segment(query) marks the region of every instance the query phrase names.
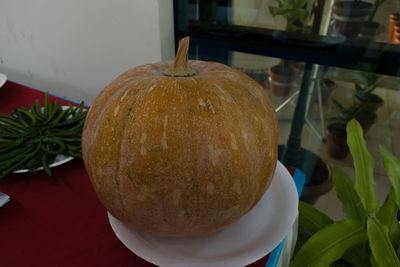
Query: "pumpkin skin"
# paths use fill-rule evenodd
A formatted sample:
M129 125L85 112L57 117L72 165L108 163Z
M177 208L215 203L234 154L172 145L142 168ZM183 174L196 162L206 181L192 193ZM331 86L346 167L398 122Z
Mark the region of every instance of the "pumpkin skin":
M186 236L207 234L221 229L242 217L257 203L271 183L277 160L277 134L278 126L275 112L262 87L246 75L223 64L200 61L189 61L196 74L189 77L167 77L163 72L174 63L164 62L136 67L122 74L110 84L98 95L90 109L85 122L82 139L82 153L85 166L97 195L104 206L114 217L136 229L160 236Z

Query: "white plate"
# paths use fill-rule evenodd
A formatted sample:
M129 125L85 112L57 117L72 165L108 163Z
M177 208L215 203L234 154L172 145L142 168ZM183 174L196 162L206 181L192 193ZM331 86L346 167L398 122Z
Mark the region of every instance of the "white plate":
M49 168L52 168L63 164L72 160L73 158L74 157L63 155L57 155L53 163L49 165ZM28 172L28 169L20 169L18 170L12 172L14 173L24 173ZM37 171L43 170L43 167L40 167L36 169L34 170Z
M2 87L5 83L7 80L7 76L5 74L1 73L0 74L0 87Z
M60 154L61 155L57 155L53 163L49 165L49 168L52 168L63 164L72 160L73 158L73 157ZM12 172L14 173L24 173L28 172L28 169L20 169L18 170ZM62 110L69 108L69 106L61 106ZM43 170L43 167L40 167L36 169L34 170L37 171ZM43 110L43 106L41 109Z
M113 230L122 243L138 256L156 265L180 267L195 266L211 266L215 267L236 266L243 266L256 261L272 251L283 239L291 229L298 213L298 196L295 184L291 176L283 165L278 161L272 184L254 208L247 214L239 220L221 231L211 235L201 237L179 238L161 238L131 229L115 218L109 212L108 217Z

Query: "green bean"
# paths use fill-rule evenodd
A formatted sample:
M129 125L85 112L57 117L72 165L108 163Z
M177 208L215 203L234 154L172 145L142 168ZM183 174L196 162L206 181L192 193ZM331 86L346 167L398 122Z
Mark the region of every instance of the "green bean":
M35 103L34 112L37 118L41 120L42 121L44 121L46 118L43 113L40 107L39 102L36 98Z
M7 153L1 153L0 156L0 162L2 161L26 152L29 150L29 147L25 146L19 146L21 147L16 147L16 148L12 150Z
M3 171L13 166L18 162L22 161L23 160L30 155L31 155L33 149L37 152L39 147L38 145L36 149L32 146L27 147L29 148L26 152L17 156L11 158L0 163L0 170L4 170Z
M44 112L43 112L45 117L47 118L48 116L48 112L49 106L48 101L49 103L49 96L47 92L45 95L44 108Z
M25 108L20 108L16 109L16 110L22 113L23 114L24 114L30 118L32 123L31 124L35 125L36 123L36 119L34 115L31 113L33 112L31 112Z
M65 109L60 112L55 120L53 120L52 125L56 125L60 120L64 119L66 114L68 111L69 110Z
M69 103L68 108L64 108L55 101L49 103L49 96L46 92L43 109L36 98L34 103L30 105L30 110L23 107L14 109L10 114L0 114L0 177L3 178L9 173L23 166L33 173L41 164L46 172L46 173L51 174L49 166L54 160L56 156L62 154L80 158L82 156L81 147L81 141L82 131L87 112L82 101L76 108Z
M38 152L38 148L35 149L35 150L27 155L22 155L26 157L20 157L18 161L12 161L14 162L7 167L9 168L4 169L1 174L0 177L0 179L4 178L6 176L10 173L22 166L34 156Z
M41 158L42 164L43 167L46 173L47 173L50 177L52 173L51 172L49 168L46 156L46 154L42 154Z
M62 154L65 148L65 144L61 140L54 138L43 138L42 141L41 149L45 152L49 154L54 155ZM56 144L55 148L56 147L58 147L58 149L56 150L48 150L45 144Z

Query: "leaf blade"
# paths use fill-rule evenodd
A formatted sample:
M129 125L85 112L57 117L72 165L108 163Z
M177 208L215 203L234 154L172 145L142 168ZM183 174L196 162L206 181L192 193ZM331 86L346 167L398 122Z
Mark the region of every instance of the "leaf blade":
M326 226L333 223L333 220L323 213L311 205L308 204L302 201L299 201L299 224L306 230L312 234L316 233L317 232Z
M378 203L375 191L375 183L373 171L374 165L374 160L370 153L369 153L367 149L366 142L363 136L363 131L360 125L357 121L353 119L348 123L346 128L347 134L347 141L353 160L355 172L355 184L354 188L360 198L362 204L365 210L368 214L372 213L376 211L378 207Z
M387 227L381 223L380 223L378 219L368 217L367 224L367 232L370 246L372 253L378 264L378 266L383 266L400 267L400 262L392 245L389 238L388 231Z
M342 208L347 217L357 219L360 221L364 221L366 214L365 210L362 205L359 197L354 189L354 184L347 174L339 168L335 166L332 170L333 172L333 180L335 185L336 193L338 198L342 204Z
M363 243L367 240L367 235L361 223L354 219L344 219L346 220L339 221L327 226L312 236L303 246L299 251L290 266L293 267L301 267L324 266L328 266L332 263L341 258L346 250L356 245Z
M376 217L380 222L388 227L389 239L390 237L391 242L394 242L400 238L400 226L398 220L397 222L397 217L398 209L395 202L395 196L393 188L389 191L389 196L385 203L381 206L377 213Z
M393 187L395 196L395 201L397 205L398 209L400 209L400 161L383 146L381 145L379 146L380 150L381 156L385 170L388 175Z

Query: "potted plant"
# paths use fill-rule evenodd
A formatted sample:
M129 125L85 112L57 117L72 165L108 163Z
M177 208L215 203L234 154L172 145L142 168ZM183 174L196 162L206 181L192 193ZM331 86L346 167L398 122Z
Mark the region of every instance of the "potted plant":
M273 94L279 96L287 96L290 92L292 87L300 72L301 72L302 64L296 61L282 60L279 64L272 67L268 70L269 76L269 86ZM275 0L278 6L269 6L270 13L273 17L278 16L284 17L287 23L286 26L286 31L293 32L300 32L303 30L304 24L310 13L304 8L308 0Z
M399 172L400 166L400 161L396 158L384 147L380 146L381 157L387 174L392 185L385 202L380 206L375 193L375 181L373 176L374 161L367 149L362 129L357 121L353 120L347 124L348 145L352 154L355 173L355 178L354 182L344 171L337 167L333 167L333 176L337 197L341 202L346 218L335 222L325 214L310 205L303 202L299 202L299 222L300 228L293 260L290 267L311 266L400 266L400 223L397 215L400 208L400 176Z
M378 110L379 107L383 105L383 99L377 95L373 93L378 86L379 85L378 81L379 77L376 73L372 72L363 72L362 75L364 79L364 84L359 83L355 83L355 99L358 104L362 107L374 113Z
M373 10L373 4L364 1L356 0L347 0L343 1L338 1L334 3L332 10L335 23L335 30L348 38L353 38L357 37L361 30L364 24L370 16Z
M360 116L363 111L360 106L355 103L347 107L344 106L340 103L334 98L332 98L333 103L340 109L340 113L333 118L331 118L329 123L326 128L327 150L330 156L336 159L343 159L348 155L349 151L346 141L347 137L346 130L347 123L352 120Z
M371 13L368 19L364 24L361 31L361 35L365 37L370 38L374 37L378 32L378 30L381 24L378 22L374 21L374 18L376 13L379 8L386 0L375 0Z

